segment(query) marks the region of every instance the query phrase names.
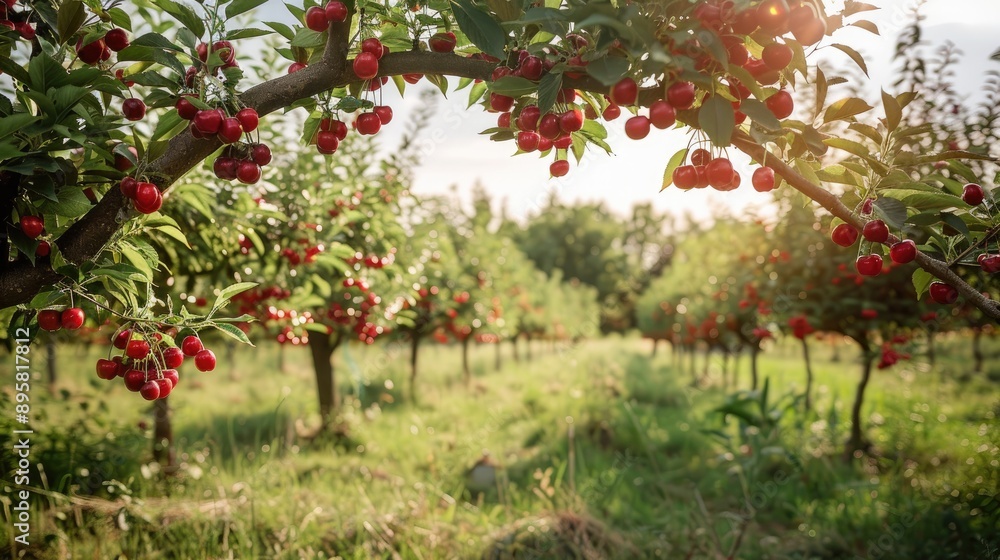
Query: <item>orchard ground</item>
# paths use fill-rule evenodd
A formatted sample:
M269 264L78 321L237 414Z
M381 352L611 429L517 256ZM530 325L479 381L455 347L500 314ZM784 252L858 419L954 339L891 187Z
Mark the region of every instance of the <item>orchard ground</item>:
M473 385L463 386L458 346L427 346L418 404L406 400L407 353L390 345L346 349L336 358L345 404L340 413L344 428L336 439L308 441L301 436L316 419L314 379L307 350L289 347L280 356L274 345L222 355L216 372L182 376L183 398L172 403L180 470L162 477L150 455L149 410L118 384L108 385L90 373L97 347L60 347L55 393L47 393L40 371L36 377L34 457L44 468L32 473L34 520L30 558L723 558L735 548L734 558L994 559L999 557L1000 402L994 389L1000 377L1000 343L986 340L986 372L972 374L971 338L955 334L940 337L936 369L918 359L875 374L864 409L875 454L846 465L839 455L848 430L848 411L859 372L853 344L815 343L816 402L812 413L792 413L804 379L799 346L789 339L761 357L761 373L770 380L765 412L780 420L773 430L765 421L741 440L732 416L728 425L715 410L726 403L752 421L762 415L756 404L733 402L734 386L723 386L721 358L709 358L709 375L695 388L687 364L662 346L651 360L649 341L615 337L570 344L533 343L529 362L523 345L517 363L504 343L502 369L495 369L495 347L477 344L472 353ZM749 367L745 356L738 365L739 387L748 387ZM483 466L469 474L486 449L496 470ZM4 523L4 542L11 541L10 523ZM698 355L695 369L701 374L705 357Z

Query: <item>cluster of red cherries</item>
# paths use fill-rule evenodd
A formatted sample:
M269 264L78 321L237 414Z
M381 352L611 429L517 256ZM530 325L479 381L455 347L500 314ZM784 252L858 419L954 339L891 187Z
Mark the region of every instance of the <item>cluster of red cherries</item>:
M78 307L70 307L63 310L47 309L39 311L37 315L37 321L40 328L50 332L55 332L61 329L72 330L77 330L84 324L86 317L84 310Z
M107 359L99 359L96 364L97 376L106 381L121 377L127 389L132 392L137 392L145 399L151 401L168 397L179 381L178 369L184 362L186 357L192 358L198 371L207 372L215 369L217 361L214 353L205 347L198 336L191 335L184 338L180 347L169 345L161 333L155 332L147 334L131 329L124 329L117 333L112 345L123 353Z
M31 240L35 240L43 234L45 229L43 216L38 215L22 215L19 220L19 226L22 232L26 236ZM43 257L50 255L51 247L48 241L44 240L40 240L35 251L36 256Z

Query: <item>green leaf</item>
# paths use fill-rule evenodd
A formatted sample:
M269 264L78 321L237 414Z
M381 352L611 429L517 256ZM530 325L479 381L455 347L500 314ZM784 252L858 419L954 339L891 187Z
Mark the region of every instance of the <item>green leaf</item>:
M83 24L86 18L87 13L83 2L79 0L65 0L60 7L57 18L57 33L61 44L67 43Z
M902 202L893 198L882 196L875 201L874 206L876 213L880 215L884 221L894 229L901 229L907 217L907 206Z
M889 132L893 131L898 127L902 117L902 110L897 100L883 90L881 92L884 110L886 115L886 126Z
M720 95L712 95L702 105L699 111L699 124L715 145L721 147L728 147L731 143L731 139L735 126L735 116L731 103Z
M879 191L881 195L894 198L899 200L907 206L921 211L942 210L950 208L960 208L964 207L964 202L958 196L943 192L930 192L921 190L909 189L888 189ZM935 213L935 223L941 220ZM907 222L917 224L911 219Z
M754 99L746 99L741 101L740 106L740 111L747 115L751 120L769 130L775 131L781 129L781 123L767 107L764 103Z
M687 148L684 148L675 153L670 159L667 165L664 173L661 191L672 185L672 173L685 161L688 152Z
M198 37L202 37L206 32L202 19L195 13L193 9L184 4L179 3L172 0L150 0L150 2L161 9L166 12L191 31Z
M943 212L941 215L943 221L954 229L959 233L967 238L971 237L971 234L967 224L958 216L951 213Z
M144 282L148 283L152 281L153 275L153 271L149 264L140 252L133 246L127 243L123 243L119 246L119 250L124 258L131 262L144 277Z
M270 35L272 31L254 28L244 28L242 29L237 29L227 32L226 37L227 40L236 40Z
M835 102L828 107L824 115L824 122L827 123L839 120L844 120L871 110L873 107L863 100L859 98L845 98Z
M917 299L920 299L927 291L931 282L936 278L930 273L920 268L914 270L912 277L912 282L916 292Z
M212 323L211 326L230 337L246 345L253 347L255 347L244 331L231 324L225 323Z
M290 44L292 47L311 48L317 48L325 45L327 40L327 32L316 32L305 28L298 30L298 31Z
M130 32L132 31L132 27L131 18L125 10L115 7L106 11L108 15L115 26L123 28Z
M588 74L606 86L612 86L624 77L628 72L630 68L630 63L628 59L623 57L618 57L606 56L592 61L587 65L586 70Z
M516 98L533 93L538 90L540 85L521 77L513 76L505 76L489 84L489 89L491 92Z
M484 52L498 58L504 58L507 39L507 34L493 16L475 5L469 0L451 0L452 11L458 26L474 45Z
M543 115L552 109L562 88L563 74L556 72L552 72L543 77L538 85L538 107Z
M228 20L238 15L246 13L265 3L268 0L235 0L226 7L225 15Z
M832 44L831 46L840 50L849 56L861 69L868 78L869 76L867 65L863 57L854 49L842 44Z
M486 82L480 82L474 84L469 92L468 108L480 101L483 97L487 91L488 87Z
M227 287L221 290L212 308L210 315L213 314L228 303L233 296L256 287L258 284L254 282L241 282Z
M290 42L294 38L295 34L293 30L287 25L279 22L265 22L263 23L272 29Z

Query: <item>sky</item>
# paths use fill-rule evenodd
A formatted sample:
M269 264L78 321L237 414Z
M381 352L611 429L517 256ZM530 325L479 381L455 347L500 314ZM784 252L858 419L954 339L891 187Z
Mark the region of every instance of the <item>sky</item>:
M623 134L624 117L606 125L615 155L590 151L579 166L574 162L567 177L551 180L547 171L553 157L542 159L530 154L511 157L515 150L512 142L496 143L477 133L495 125L497 117L478 108L466 109L467 92L460 90L439 103L437 117L426 130L423 139L425 157L416 174L413 190L416 194L449 194L457 184L459 196L467 201L473 185L480 181L497 202L504 200L511 215L521 217L538 210L554 191L563 200L601 200L614 210L624 214L637 202L652 201L657 209L680 216L688 213L698 219L708 219L716 209L768 208L768 197L753 190L748 180L752 169L746 159L741 159L743 185L735 191L721 193L708 189L682 192L672 188L659 193L665 166L671 155L687 144L687 135L681 130L654 131L643 141L632 141ZM924 5L926 38L933 47L949 39L967 54L957 75L958 91L974 95L987 69L1000 70L1000 63L988 59L1000 46L995 30L1000 29L1000 4L993 0L930 0ZM880 25L881 38L861 30L844 29L822 43L843 42L856 47L868 58L873 91L892 83L890 58L898 32L909 22L906 9L913 3L908 0L868 0L883 9L863 15ZM418 96L408 90L404 99L391 87L386 90L386 102L394 106L394 122L380 132L384 147L391 148L398 140L408 113L421 102ZM837 68L853 64L847 57L828 47L817 52L828 59L828 75L834 74Z

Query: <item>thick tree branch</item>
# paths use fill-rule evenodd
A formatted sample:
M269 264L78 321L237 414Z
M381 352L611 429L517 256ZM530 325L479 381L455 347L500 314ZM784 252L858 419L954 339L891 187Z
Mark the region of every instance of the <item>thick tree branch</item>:
M861 230L866 223L857 216L832 193L812 183L776 156L768 153L767 164L791 186L819 204L835 216ZM942 281L954 287L970 303L995 320L1000 320L1000 305L987 297L965 281L944 262L919 251L915 260L919 266ZM733 138L733 144L740 150L759 162L764 161L766 150L746 134L738 130ZM900 241L897 237L890 235L887 245Z

